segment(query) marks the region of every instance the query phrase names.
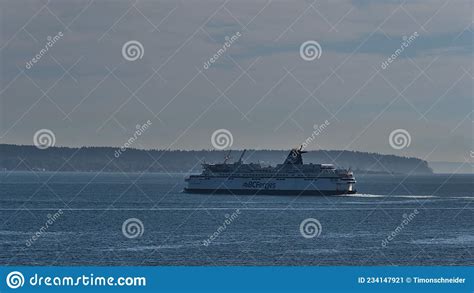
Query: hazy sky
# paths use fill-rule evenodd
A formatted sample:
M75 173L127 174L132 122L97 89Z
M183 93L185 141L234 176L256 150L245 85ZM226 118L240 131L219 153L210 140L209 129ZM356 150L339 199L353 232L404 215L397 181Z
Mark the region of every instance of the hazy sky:
M266 148L287 149L300 144L313 134L313 125L327 124L307 149L348 149L419 157L431 161L449 160L461 162L468 158L473 144L472 118L473 104L473 52L472 1L408 1L404 5L397 1L183 1L4 1L0 3L1 31L0 40L1 96L0 143L33 144L33 136L40 129L50 129L55 135L57 145L72 146L95 145L120 146L133 136L136 126L150 120L152 124L132 147L167 149L211 149L211 135L217 129L228 129L233 135L233 148ZM300 56L300 45L309 40L317 41L322 48L321 57L308 62ZM121 47L132 39L143 45L143 57L134 61L125 60ZM401 149L391 147L388 136L396 129L407 130L411 139L410 144ZM39 52L47 45L47 38L57 36L60 31L62 35L44 54ZM224 53L218 52L228 37L236 37ZM399 54L395 52L410 35L411 43ZM392 54L398 55L387 67L381 65ZM40 53L37 63L26 63ZM216 53L216 62L205 65Z

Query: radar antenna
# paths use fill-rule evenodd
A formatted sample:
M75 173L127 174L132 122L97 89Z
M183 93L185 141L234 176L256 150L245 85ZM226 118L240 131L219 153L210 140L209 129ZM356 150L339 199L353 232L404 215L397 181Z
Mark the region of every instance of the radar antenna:
M301 154L306 153L307 153L307 151L303 151L303 145L304 144L300 145L298 152Z

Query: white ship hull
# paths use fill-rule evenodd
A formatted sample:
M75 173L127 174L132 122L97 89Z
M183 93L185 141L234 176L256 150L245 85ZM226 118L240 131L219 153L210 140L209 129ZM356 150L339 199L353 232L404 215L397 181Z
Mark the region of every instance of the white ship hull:
M335 177L309 178L300 177L290 178L273 178L269 177L265 178L235 177L218 177L192 176L187 179L188 186L185 189L186 192L199 193L213 193L217 194L221 193L240 194L276 194L319 195L348 194L355 193L354 185L356 180L346 180Z

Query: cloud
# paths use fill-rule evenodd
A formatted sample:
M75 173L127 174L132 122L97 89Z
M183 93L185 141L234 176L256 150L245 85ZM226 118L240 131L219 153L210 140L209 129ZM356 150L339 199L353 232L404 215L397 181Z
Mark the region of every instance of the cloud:
M62 2L20 2L2 1L1 70L1 143L29 143L37 127L55 129L58 145L121 145L139 123L151 118L153 126L137 147L201 149L210 147L209 137L215 129L224 128L234 131L235 147L289 148L312 132L312 125L331 120L331 127L317 145L335 149L344 148L393 153L385 139L393 128L408 128L415 141L405 154L422 157L431 151L432 144L415 144L421 141L440 141L455 137L459 147L455 152L443 146L432 155L437 160L462 160L462 149L470 150L470 123L461 120L471 111L472 61L472 24L468 1L449 3L439 1L402 3L398 1L317 1L312 6L310 1L267 1L139 2L133 7L134 2L76 1L66 4ZM299 46L306 40L317 40L322 46L322 58L313 62L303 61L299 55ZM144 45L144 58L134 62L125 61L121 54L121 45L130 40L137 40ZM61 31L65 34L31 70L24 65L45 46L48 37ZM416 31L420 36L386 69L381 71L381 63L401 46L404 37ZM226 38L237 32L243 34L208 70L202 67L224 44Z

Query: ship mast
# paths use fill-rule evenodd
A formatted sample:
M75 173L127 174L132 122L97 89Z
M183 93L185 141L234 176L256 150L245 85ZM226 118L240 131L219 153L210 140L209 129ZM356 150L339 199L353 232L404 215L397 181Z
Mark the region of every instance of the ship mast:
M230 151L226 154L228 155L225 155L223 164L227 164L226 163L231 157L230 158L231 150L228 150Z
M238 161L239 164L242 164L242 159L245 153L246 153L246 149L244 149Z

